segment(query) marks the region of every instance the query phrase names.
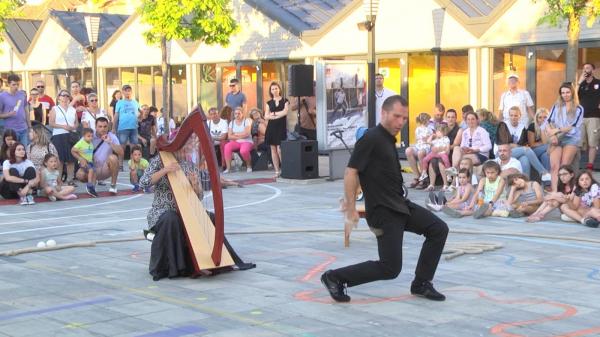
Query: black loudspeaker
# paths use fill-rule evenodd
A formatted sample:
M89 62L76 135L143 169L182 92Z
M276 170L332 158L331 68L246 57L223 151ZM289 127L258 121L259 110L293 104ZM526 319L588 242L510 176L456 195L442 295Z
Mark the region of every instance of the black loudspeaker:
M314 69L313 65L299 64L290 65L288 69L289 79L288 88L288 92L287 96L291 97L314 96L313 85L313 77Z
M281 148L282 161L281 172L281 177L292 179L307 179L318 178L318 145L317 141L309 140L299 140L295 141L281 141Z

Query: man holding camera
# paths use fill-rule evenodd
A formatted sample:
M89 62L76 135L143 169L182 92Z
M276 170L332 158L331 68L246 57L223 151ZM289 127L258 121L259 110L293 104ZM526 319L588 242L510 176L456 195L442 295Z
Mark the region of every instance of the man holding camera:
M595 67L592 63L585 63L583 66L583 71L578 81L578 95L580 102L584 109L583 133L582 138L584 144L587 144L588 150L588 162L585 169L592 170L594 161L597 153L597 148L599 144L600 128L600 80L594 77L593 74Z

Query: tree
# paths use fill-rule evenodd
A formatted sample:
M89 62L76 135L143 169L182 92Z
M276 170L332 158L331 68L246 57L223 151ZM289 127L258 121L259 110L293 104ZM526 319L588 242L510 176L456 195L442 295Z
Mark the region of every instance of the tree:
M24 4L24 1L20 0L1 0L0 3L0 43L4 41L3 34L6 28L5 24L5 20L8 18L14 17L18 8Z
M580 23L582 18L587 17L587 26L592 27L596 20L600 15L600 0L545 0L548 7L543 17L539 19L538 25L547 24L553 27L560 27L564 21L567 21L567 32L568 44L566 56L566 72L565 76L567 80L571 79L573 83L577 83L578 53L578 45L580 33ZM532 0L536 2L540 0Z
M232 15L228 0L142 0L142 4L139 10L142 22L150 25L150 29L143 34L148 44L160 44L162 57L161 68L162 72L163 102L162 106L164 113L165 130L169 130L170 113L169 104L168 85L170 76L167 52L167 41L175 39L185 39L189 41L198 41L205 44L218 44L224 46L228 45L230 36L237 31L238 26Z

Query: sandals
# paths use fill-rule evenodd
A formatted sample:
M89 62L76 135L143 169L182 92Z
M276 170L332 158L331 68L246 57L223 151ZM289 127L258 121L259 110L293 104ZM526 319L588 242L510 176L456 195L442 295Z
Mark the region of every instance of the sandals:
M275 173L273 177L275 179L279 178L281 174L281 171L275 171Z
M418 178L414 178L410 185L409 186L410 188L414 188L420 183Z
M435 186L434 185L430 185L426 187L425 190L426 191L433 191L435 190Z
M69 180L67 183L68 187L69 186L77 187L78 186L74 180Z

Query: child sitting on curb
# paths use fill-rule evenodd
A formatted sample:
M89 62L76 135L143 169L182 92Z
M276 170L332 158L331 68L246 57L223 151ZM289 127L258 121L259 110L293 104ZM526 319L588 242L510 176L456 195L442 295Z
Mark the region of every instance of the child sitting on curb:
M142 157L142 148L138 145L132 146L131 154L131 158L128 162L128 166L130 171L130 181L133 186L132 192L136 193L142 191L139 185L139 181L149 164L147 160ZM146 188L143 192L150 193L150 188Z
M44 166L41 171L41 181L40 185L42 193L46 195L51 201L62 200L68 200L77 199L77 196L73 193L76 187L72 186L62 186L62 179L60 179L60 173L58 169L58 160L57 156L49 152L44 158L43 165Z

